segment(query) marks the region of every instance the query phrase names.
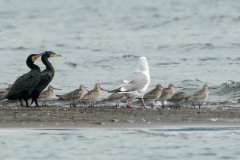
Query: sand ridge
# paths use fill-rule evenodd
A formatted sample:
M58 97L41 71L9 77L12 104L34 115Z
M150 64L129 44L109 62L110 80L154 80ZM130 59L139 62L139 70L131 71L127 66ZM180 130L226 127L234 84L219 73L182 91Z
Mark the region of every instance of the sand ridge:
M6 127L13 128L17 127L22 128L50 128L55 127L64 128L68 128L95 127L153 127L170 126L174 125L177 126L186 125L190 126L195 125L207 126L212 125L239 125L240 119L240 109L236 108L208 108L199 109L189 108L183 108L177 109L173 108L157 109L150 109L134 108L130 109L126 108L104 107L87 108L77 107L62 107L58 106L44 107L7 107L3 106L5 107L0 107L0 128L4 128Z

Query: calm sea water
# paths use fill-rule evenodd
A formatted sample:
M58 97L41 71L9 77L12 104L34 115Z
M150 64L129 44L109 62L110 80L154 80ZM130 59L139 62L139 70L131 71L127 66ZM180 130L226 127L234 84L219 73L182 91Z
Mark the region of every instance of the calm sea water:
M239 10L240 4L238 0L227 1L207 0L198 0L194 1L188 0L170 0L166 1L162 0L139 1L135 0L126 1L96 0L79 1L75 0L66 1L60 0L42 1L30 0L25 2L2 0L0 4L0 52L1 76L0 83L1 87L5 87L7 83L13 83L17 77L29 71L25 64L25 60L29 54L50 50L62 55L62 58L52 58L51 61L56 71L55 77L51 84L56 87L63 88L57 94L65 93L77 88L82 83L90 89L99 81L105 89L113 89L120 85L126 76L137 69L137 61L140 56L146 56L149 62L151 78L150 90L160 83L164 86L173 83L184 87L183 91L190 95L201 88L204 82L219 89L210 91L209 101L233 101L240 96L240 87L231 87L224 83L230 80L239 82L239 64L240 56L239 52L240 46L240 23ZM37 63L43 70L45 68L39 59ZM103 93L102 98L106 97L108 93Z
M165 129L69 129L47 130L1 130L0 135L0 155L1 159L12 159L24 160L29 159L33 160L38 159L116 159L118 160L127 159L133 160L136 159L149 159L153 160L162 159L180 159L184 160L189 158L198 160L203 159L214 159L219 160L234 159L238 159L240 155L240 135L239 128L218 127L216 128L187 128Z

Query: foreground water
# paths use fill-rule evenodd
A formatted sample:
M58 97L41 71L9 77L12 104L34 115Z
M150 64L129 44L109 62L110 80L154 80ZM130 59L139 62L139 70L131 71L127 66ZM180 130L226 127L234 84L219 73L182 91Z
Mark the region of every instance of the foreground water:
M213 127L209 128L193 127L187 127L183 128L172 128L150 129L44 129L36 130L32 129L18 130L6 130L2 129L0 133L0 155L1 159L16 159L20 160L31 159L86 159L137 159L181 159L185 160L186 158L197 159L237 159L240 155L240 128L236 127Z

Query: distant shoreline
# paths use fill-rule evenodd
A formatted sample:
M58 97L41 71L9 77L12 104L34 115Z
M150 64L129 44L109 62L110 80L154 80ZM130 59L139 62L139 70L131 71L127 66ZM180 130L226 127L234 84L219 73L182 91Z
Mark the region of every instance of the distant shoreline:
M135 108L131 109L110 107L90 108L85 109L81 107L71 107L71 108L55 106L56 107L35 107L31 108L23 107L8 107L4 106L0 108L0 129L9 128L82 128L162 128L173 127L196 126L204 127L215 126L240 126L240 109L236 108L223 109L221 108L212 109L206 108L201 109L185 108L178 109L168 108L161 110L148 109L144 110L141 108Z

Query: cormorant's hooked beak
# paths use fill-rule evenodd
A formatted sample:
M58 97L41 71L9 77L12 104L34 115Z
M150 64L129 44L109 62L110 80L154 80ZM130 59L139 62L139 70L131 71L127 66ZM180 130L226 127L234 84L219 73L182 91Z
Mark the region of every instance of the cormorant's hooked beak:
M55 53L53 53L53 55L52 53L50 57L62 57L62 56Z

